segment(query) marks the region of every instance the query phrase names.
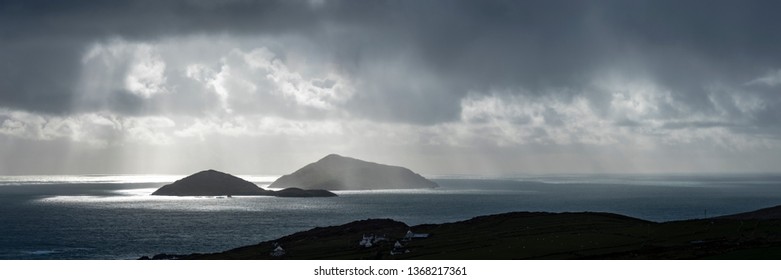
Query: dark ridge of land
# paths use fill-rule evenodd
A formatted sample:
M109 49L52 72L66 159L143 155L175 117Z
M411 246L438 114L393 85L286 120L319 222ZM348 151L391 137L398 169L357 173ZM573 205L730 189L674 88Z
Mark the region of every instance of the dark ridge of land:
M330 154L316 162L309 164L290 174L282 176L270 185L271 188L290 188L340 190L402 189L437 188L437 184L406 168L369 162L334 154Z
M765 208L754 211L736 214L717 217L714 219L722 219L745 220L777 220L781 219L781 205L779 206Z
M164 186L152 193L152 195L165 196L267 196L290 197L325 197L336 196L336 194L326 190L306 190L290 188L277 191L264 190L253 183L229 174L214 170L204 170L191 175Z
M573 213L515 212L478 217L453 223L410 226L393 220L362 220L338 226L316 228L277 239L218 253L181 255L155 255L153 259L343 259L516 259L781 259L781 219L762 219L720 218L657 223L615 214L589 212ZM369 247L359 244L364 236L383 237ZM427 237L408 238L408 230L414 233L425 233ZM278 246L285 254L273 254Z

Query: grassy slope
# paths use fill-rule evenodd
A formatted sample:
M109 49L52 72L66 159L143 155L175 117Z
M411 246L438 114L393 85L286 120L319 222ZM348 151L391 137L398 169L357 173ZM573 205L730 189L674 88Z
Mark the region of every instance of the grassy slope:
M710 258L745 259L781 258L781 220L732 220L718 219L655 223L613 214L601 213L531 213L523 212L485 216L455 223L413 226L412 231L432 234L429 238L412 240L404 243L409 253L393 256L389 254L396 239L401 239L409 227L402 223L389 220L365 220L334 227L318 228L277 239L220 253L208 254L198 254L176 257L194 259L276 259L270 256L274 243L280 243L288 252L282 259L687 259ZM358 245L363 234L374 234L385 235L391 240L370 248L364 248Z

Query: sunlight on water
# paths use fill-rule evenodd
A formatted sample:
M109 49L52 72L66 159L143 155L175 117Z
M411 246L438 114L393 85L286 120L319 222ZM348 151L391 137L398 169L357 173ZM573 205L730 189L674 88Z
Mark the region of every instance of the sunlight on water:
M332 191L340 196L349 195L374 195L389 194L412 195L434 195L438 194L442 195L463 194L474 194L485 193L486 189L472 188L456 189L436 188L431 189L395 189L373 190L352 190ZM539 192L534 190L526 190L509 189L505 190L490 190L494 193L513 193L515 194L526 193L530 194Z
M79 195L63 195L59 196L53 196L39 199L38 201L48 203L63 203L86 204L115 203L123 203L142 202L157 201L161 202L170 201L180 201L206 199L211 199L214 197L187 197L165 196L137 195L98 196Z
M313 198L305 200L264 196L235 196L230 198L222 196L156 196L150 195L156 188L143 188L141 189L125 189L112 191L113 195L58 195L37 199L36 202L47 204L67 204L81 207L100 208L173 210L182 211L248 211L263 212L281 210L301 210L328 207L312 201L322 201L322 199Z
M448 192L441 189L382 189L380 190L350 190L332 191L338 195L357 194L424 194L439 193Z
M157 190L157 188L140 188L138 189L128 189L114 190L113 193L115 193L119 195L128 196L150 196L153 192Z
M674 177L667 180L654 178L621 176L596 178L586 183L539 183L543 181L579 182L577 176L536 178L452 179L435 179L440 188L355 191L335 191L338 197L288 198L264 196L204 197L151 196L154 191L169 182L151 182L162 179L153 177L83 176L75 182L60 184L43 183L24 185L7 184L0 187L0 237L0 259L138 258L143 255L163 253L215 252L272 239L316 227L344 224L352 221L373 218L387 218L413 225L427 223L445 223L468 219L477 216L517 211L546 212L609 212L654 221L664 221L703 218L706 208L708 217L738 213L781 204L781 176L756 177L753 182L737 184L743 177ZM704 187L679 187L678 182L698 182ZM271 176L247 177L255 181L269 180ZM49 177L36 182L51 182L62 178ZM615 184L616 180L629 180L635 184ZM121 180L146 183L106 183Z

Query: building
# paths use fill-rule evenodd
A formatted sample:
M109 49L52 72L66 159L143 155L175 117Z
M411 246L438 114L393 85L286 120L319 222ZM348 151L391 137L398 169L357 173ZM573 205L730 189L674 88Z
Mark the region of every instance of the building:
M404 240L408 241L413 239L428 238L430 234L426 233L415 233L411 231L411 229L407 231L407 232L405 235Z
M286 253L286 252L279 244L276 243L274 244L275 248L270 254L272 257L280 257L285 255Z
M375 235L371 234L373 235L364 235L359 243L359 246L369 248L380 242L385 241L388 239L384 236L380 237L380 236Z
M392 255L398 255L406 253L407 253L411 252L403 246L400 241L396 241L393 248L390 253Z

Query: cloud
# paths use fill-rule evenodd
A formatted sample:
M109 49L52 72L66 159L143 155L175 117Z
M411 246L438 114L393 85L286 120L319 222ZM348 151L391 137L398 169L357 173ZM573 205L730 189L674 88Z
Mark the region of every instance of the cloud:
M107 150L133 146L165 147L233 143L286 147L295 143L319 150L369 151L372 145L400 156L425 152L434 159L459 152L483 151L497 159L514 152L586 163L590 157L615 159L639 153L645 162L686 149L723 155L733 152L749 157L760 151L776 151L781 134L781 95L776 91L781 83L781 33L776 12L781 4L764 1L708 1L706 10L701 2L635 1L574 2L570 1L451 1L447 3L411 1L113 1L109 3L31 1L6 1L0 9L0 103L0 132L5 138L100 147Z
M566 145L574 143L605 145L617 142L611 135L607 122L599 118L593 111L587 100L579 97L567 100L554 97L532 97L520 95L473 95L462 100L462 109L461 118L465 129L469 130L472 137L479 137L495 142L500 145L519 145L532 143L539 144L553 144Z
M125 117L106 112L81 114L65 117L40 115L27 112L4 109L0 109L0 134L17 138L39 141L54 141L65 140L75 143L81 143L98 148L104 148L108 146L120 146L130 143L142 143L148 145L164 145L171 144L171 138L168 131L176 125L170 118L158 116Z
M237 50L233 50L243 57L245 63L249 65L254 75L258 75L263 76L274 85L272 92L281 95L285 98L295 101L298 105L327 110L333 109L335 104L343 103L351 98L354 93L354 91L348 81L337 74L332 72L326 73L324 77L316 78L312 79L303 77L300 73L289 69L287 65L266 48L258 48L246 53Z
M125 88L132 93L143 97L148 98L155 94L166 93L165 85L166 79L164 75L165 67L165 63L152 56L148 48L143 48L138 55L143 57L137 58L136 62L131 66L125 82Z
M93 95L103 95L118 91L129 94L133 94L143 98L149 98L155 95L168 92L165 73L166 65L150 44L140 43L132 43L117 39L104 43L99 43L92 46L82 59L83 71L89 74L83 77L84 90Z
M646 83L626 81L605 84L604 80L598 79L595 91L579 93L573 96L567 93L534 94L522 91L518 93L496 92L489 95L473 94L461 100L461 122L451 123L451 127L458 127L459 133L464 139L480 138L489 143L514 146L532 144L552 145L629 146L640 149L659 149L668 146L681 146L695 143L728 149L741 150L781 146L778 138L740 129L761 125L755 123L755 115L765 110L764 104L757 101L756 96L748 92L713 92L715 111L695 112L681 100L676 100L668 91Z
M83 111L96 110L106 110L135 115L145 113L158 114L175 112L189 114L209 113L252 114L261 111L273 115L308 117L327 114L344 114L343 105L356 94L351 79L338 69L303 52L281 50L276 53L265 47L257 47L255 40L244 41L233 38L193 36L153 42L133 42L116 39L94 44L82 57L82 75L78 90L73 95L75 106Z
M459 100L470 93L520 87L537 94L559 88L580 89L591 86L591 74L611 69L622 72L642 70L655 84L690 102L691 107L708 106L705 88L715 81L736 85L755 79L755 69L777 69L781 59L773 47L781 45L777 31L766 24L777 19L769 12L775 4L752 2L710 1L705 11L697 3L640 2L632 3L610 2L591 3L548 1L517 2L492 0L481 4L455 0L447 5L409 1L371 1L364 3L343 1L228 1L213 5L198 1L145 2L121 1L110 4L78 1L64 5L32 0L24 4L10 2L2 12L3 34L12 41L3 46L4 59L19 69L4 68L0 73L9 82L0 84L4 103L15 108L52 113L73 110L70 100L82 95L76 79L64 69L91 68L73 63L79 55L98 45L109 48L124 44L134 45L133 54L118 55L130 63L114 70L127 71L118 87L105 89L134 94L141 99L117 94L103 101L115 110L149 110L144 99L159 103L155 96L177 89L192 90L180 78L183 65L200 64L219 74L223 66L214 62L215 50L226 56L235 47L250 60L249 74L264 74L278 85L274 91L300 106L324 110L340 108L357 117L376 120L425 124L451 121L459 117ZM226 75L240 76L236 61L227 61ZM326 70L309 74L300 63L308 62ZM334 80L337 88L324 88L312 85L319 80ZM44 26L48 15L57 15L55 26ZM10 80L39 86L16 87ZM28 82L33 76L50 82L40 83ZM160 50L160 44L173 44L169 50Z
M267 136L315 137L340 136L345 135L345 126L355 126L349 122L344 125L339 121L325 120L302 121L259 115L184 117L170 117L157 115L136 117L119 115L111 112L87 113L62 117L5 109L0 109L0 134L17 138L39 141L67 140L97 147L116 146L135 144L154 146L167 146L175 144L179 141L191 139L198 141L204 141L211 137L238 137L261 138Z
M762 85L771 87L775 87L781 85L781 70L777 70L769 73L764 76L755 79L748 82L747 85Z

